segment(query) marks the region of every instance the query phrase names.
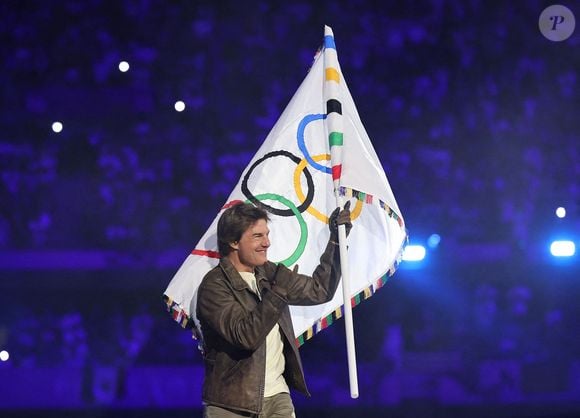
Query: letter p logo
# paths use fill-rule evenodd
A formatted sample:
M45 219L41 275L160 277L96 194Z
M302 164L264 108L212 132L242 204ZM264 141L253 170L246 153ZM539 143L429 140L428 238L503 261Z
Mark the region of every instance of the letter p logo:
M570 37L574 31L575 27L575 18L571 10L564 6L560 5L552 5L543 10L539 18L539 28L541 33L548 39L555 42L563 41Z

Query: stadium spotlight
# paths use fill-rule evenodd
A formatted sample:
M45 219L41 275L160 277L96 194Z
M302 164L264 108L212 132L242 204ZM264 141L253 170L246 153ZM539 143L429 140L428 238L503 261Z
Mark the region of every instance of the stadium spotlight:
M405 248L402 259L403 261L416 262L421 261L425 258L426 250L424 246L420 245L407 245Z
M176 101L174 105L174 109L178 112L182 112L185 108L185 104L183 101L179 100L177 101Z
M570 257L574 255L576 250L574 242L569 240L556 240L551 243L550 247L550 251L553 257Z
M58 133L62 132L63 128L63 126L62 122L58 121L54 121L56 122L53 122L52 127L53 132Z
M119 71L123 72L123 73L127 72L130 68L130 66L128 62L126 61L121 61L118 66Z

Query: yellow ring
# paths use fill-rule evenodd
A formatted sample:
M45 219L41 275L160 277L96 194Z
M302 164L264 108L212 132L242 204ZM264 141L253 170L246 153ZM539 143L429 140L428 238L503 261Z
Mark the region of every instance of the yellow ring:
M300 180L301 175L307 164L308 163L306 159L302 159L300 163L297 166L294 173L294 186L296 194L302 205L306 198L303 192ZM309 213L319 220L325 223L328 223L328 217L310 205L307 209L308 214ZM355 206L351 213L351 220L353 221L360 216L361 212L362 212L363 202L357 199ZM331 157L330 154L320 154L311 157L315 162L324 161L322 160L330 161Z

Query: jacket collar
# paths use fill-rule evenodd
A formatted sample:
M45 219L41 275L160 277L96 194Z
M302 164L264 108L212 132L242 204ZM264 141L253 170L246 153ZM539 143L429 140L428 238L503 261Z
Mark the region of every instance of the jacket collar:
M241 276L235 268L231 261L226 257L221 257L219 264L225 275L232 285L234 289L239 290L246 289L250 289L246 282ZM263 266L259 266L255 268L255 273L256 279L258 283L263 280L266 280L266 275Z

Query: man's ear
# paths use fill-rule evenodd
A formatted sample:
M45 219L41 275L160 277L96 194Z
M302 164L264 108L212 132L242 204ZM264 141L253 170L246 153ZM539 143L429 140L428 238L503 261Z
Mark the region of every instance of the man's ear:
M232 249L237 251L239 248L239 242L237 241L236 241L229 243L229 244Z

